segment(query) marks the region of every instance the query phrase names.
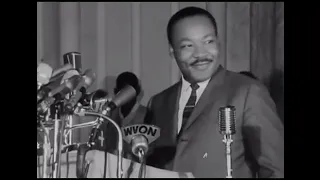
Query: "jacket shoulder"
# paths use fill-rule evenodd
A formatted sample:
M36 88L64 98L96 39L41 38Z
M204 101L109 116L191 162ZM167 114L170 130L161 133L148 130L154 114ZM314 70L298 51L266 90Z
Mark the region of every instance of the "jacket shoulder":
M178 89L180 84L182 83L180 81L171 86L167 88L156 94L152 97L152 101L155 101L156 100L165 98L166 96L172 93Z

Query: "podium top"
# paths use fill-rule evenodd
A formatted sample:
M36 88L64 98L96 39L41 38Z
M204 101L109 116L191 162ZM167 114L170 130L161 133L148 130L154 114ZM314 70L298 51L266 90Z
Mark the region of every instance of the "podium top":
M88 172L87 178L103 178L104 172L104 168L105 152L97 150L91 150L86 154L86 159L90 164ZM61 164L61 178L76 178L76 159L77 159L75 151L67 153L62 153ZM178 172L170 171L153 167L151 166L146 166L146 178L194 178L193 173ZM138 178L139 170L141 164L125 158L123 158L123 178ZM111 153L107 153L107 169L106 174L107 178L117 178L117 156ZM37 174L37 178L42 177L41 175L42 167L41 169L43 157L38 155Z
M103 178L104 168L105 153L102 151L92 150L87 153L87 158L86 158L90 163L89 171L88 172L88 178ZM194 178L193 174L191 173L179 172L170 171L153 167L151 166L146 166L146 178ZM141 164L125 158L123 158L123 178L138 178L139 171L140 167ZM113 154L107 153L107 169L106 174L107 178L116 178L117 176L117 156Z

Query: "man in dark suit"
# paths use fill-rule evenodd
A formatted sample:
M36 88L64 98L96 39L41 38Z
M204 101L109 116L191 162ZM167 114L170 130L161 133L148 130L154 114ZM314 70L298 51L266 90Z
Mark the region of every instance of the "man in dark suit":
M283 127L276 112L276 107L264 85L255 80L237 73L228 71L218 64L219 52L219 42L216 22L213 16L205 10L194 7L189 7L181 10L171 17L167 27L167 34L170 47L170 54L177 63L183 75L179 82L152 97L149 102L145 123L155 125L161 128L161 136L151 145L146 164L156 167L179 172L192 172L195 177L220 178L225 178L227 174L225 150L225 145L222 141L224 137L219 133L218 116L218 108L230 105L236 107L236 133L233 137L233 142L231 147L232 159L232 176L237 178L246 177L269 177L284 177L284 142Z
M136 75L130 72L123 72L117 77L116 82L116 86L114 89L114 94L116 94L128 84L134 87L137 92L137 97L133 99L129 102L122 106L116 109L112 113L111 118L121 127L129 126L135 124L142 124L144 120L147 111L145 106L141 105L141 101L143 94L139 80ZM107 122L104 129L106 142L106 147L109 152L114 153L117 148L117 132L114 126ZM136 160L136 159L131 152L131 146L124 141L124 157Z

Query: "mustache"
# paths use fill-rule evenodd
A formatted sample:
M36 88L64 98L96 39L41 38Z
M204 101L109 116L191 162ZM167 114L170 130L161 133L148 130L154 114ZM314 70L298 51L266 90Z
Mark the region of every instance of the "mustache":
M190 63L191 67L192 66L198 63L203 62L213 62L213 60L211 59L206 58L204 59L198 59L193 62Z

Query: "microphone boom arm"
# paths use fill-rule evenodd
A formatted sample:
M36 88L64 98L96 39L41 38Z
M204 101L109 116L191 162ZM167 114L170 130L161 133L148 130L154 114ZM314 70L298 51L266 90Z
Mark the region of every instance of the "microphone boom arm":
M123 158L123 140L122 142L123 137L122 132L118 124L113 120L107 116L104 115L99 113L91 112L79 112L78 115L83 116L95 116L99 118L93 122L84 124L87 126L89 126L100 125L103 121L100 120L102 119L107 120L113 124L117 130L118 134L118 155L117 175L118 178L122 178L123 174L122 162ZM77 127L80 128L81 128L81 124ZM82 127L84 127L83 124Z

